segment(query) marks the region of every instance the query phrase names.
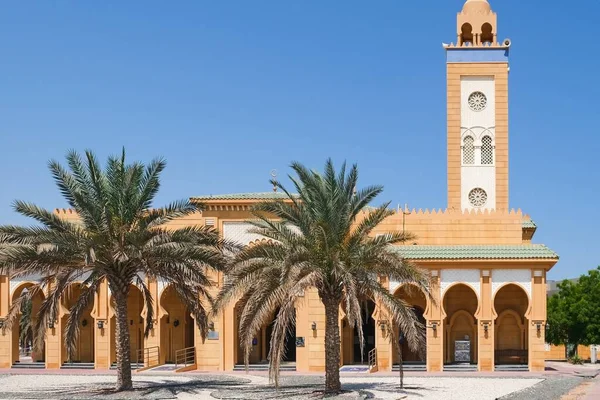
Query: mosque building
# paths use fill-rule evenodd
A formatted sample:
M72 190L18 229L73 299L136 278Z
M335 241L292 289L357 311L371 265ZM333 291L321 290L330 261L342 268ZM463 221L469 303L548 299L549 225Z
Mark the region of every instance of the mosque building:
M509 100L508 93L510 40L499 40L497 15L486 0L467 0L457 17L456 42L444 46L447 68L447 179L448 201L446 210L416 210L400 209L377 228L375 234L404 230L416 234L417 240L395 248L402 256L429 272L432 278L433 301L402 283L383 279L391 294L409 302L426 326L427 345L425 355L413 354L404 343L403 358L409 369L436 372L447 370L489 371L511 369L543 371L546 352L545 340L546 310L546 274L558 261L557 254L544 245L532 243L537 226L527 214L509 208ZM228 371L241 368L243 356L238 337L236 304L232 304L211 322L209 336L203 343L191 317L173 289L161 281L148 282L155 299L154 328L147 339L143 334L145 311L140 290L133 286L128 303L131 339L131 358L143 367L174 362L180 370ZM33 354L30 365L45 368L72 366L106 369L115 363L115 319L108 286L102 285L82 321L75 359L67 360L63 337L72 297L63 299L59 317L48 330L44 350ZM306 373L325 370L325 313L316 291L307 291L297 300L295 332L288 339L284 368ZM251 206L259 201L284 198L281 192L203 196L191 198L206 205L202 212L175 222L174 227L196 224L216 227L225 238L247 245L262 238L248 232ZM365 364L369 371L391 371L398 362L396 352L388 339L388 329L378 304L370 302L367 308L370 315L362 325L367 347L361 355L357 331L346 323L343 306L340 315L342 367ZM19 326L0 332L0 367L23 366L18 345ZM0 278L0 316L6 316L10 303L35 281L4 276ZM271 330L267 324L255 338L250 361L256 369L263 368L268 356ZM62 218L76 221L77 217L71 210L56 210ZM40 293L33 303L34 314L44 296ZM74 287L71 296L76 296L79 289Z

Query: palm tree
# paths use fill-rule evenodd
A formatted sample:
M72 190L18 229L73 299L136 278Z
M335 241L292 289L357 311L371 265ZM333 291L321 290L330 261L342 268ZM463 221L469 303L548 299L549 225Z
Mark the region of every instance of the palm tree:
M162 279L173 286L181 300L189 309L203 338L208 331L207 310L212 299L209 292L212 284L207 270L222 270L228 261L223 252L228 246L213 228L192 226L178 229L170 229L164 225L173 220L198 211L200 207L187 201L177 201L163 208L151 208L160 186L160 175L166 164L162 159L156 159L146 166L141 163L126 164L124 149L120 157L109 157L105 169L102 169L93 153L87 150L84 158L72 150L67 156L68 170L53 160L48 165L61 193L79 218L77 223L68 221L51 212L30 203L15 201L14 210L37 221L38 225L28 227L0 226L0 268L13 277L35 275L42 276L38 288L48 291L41 305L34 327L36 348L41 348L49 321L56 321L61 297L74 282L83 282L83 289L71 309L66 325L65 343L70 358L75 349L79 326L78 322L102 282L107 282L113 296L116 318L117 390L128 390L132 388L130 360L130 340L127 319L127 300L131 285L137 285L141 290L146 307L145 332L146 338L154 325L154 300L147 284L149 280Z
M278 384L279 367L286 346L285 339L295 321L295 307L298 295L315 288L324 307L326 317L325 338L326 372L326 393L335 393L341 390L339 375L340 357L339 308L343 304L350 327L362 327L361 303L368 299L375 301L385 310L389 322L397 325L404 334L411 348L416 351L424 345L424 328L409 305L391 295L381 283L381 276L401 282L411 282L428 293L428 278L423 271L406 262L391 246L412 238L412 234L395 232L373 237L374 228L395 212L388 209L389 203L377 208L366 207L382 192L382 186L372 186L356 191L359 170L355 164L346 174L346 164L337 173L332 162L327 160L323 174L309 170L300 163L290 165L296 176L289 176L298 194L291 194L279 181L272 181L273 185L287 195L285 200L261 202L253 208L252 232L264 236L265 240L254 243L237 254L227 273L227 277L215 303L217 307L223 307L230 302L239 299L240 325L239 332L247 365L252 347L252 339L263 325L277 314L272 330L269 358L270 366L270 378ZM364 347L362 330L358 329L361 351Z

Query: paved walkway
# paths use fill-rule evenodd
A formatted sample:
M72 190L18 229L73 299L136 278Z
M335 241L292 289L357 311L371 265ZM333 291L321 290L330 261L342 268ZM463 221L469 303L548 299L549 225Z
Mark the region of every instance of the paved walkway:
M593 384L588 387L582 400L596 400L600 399L600 377L596 377L594 380Z

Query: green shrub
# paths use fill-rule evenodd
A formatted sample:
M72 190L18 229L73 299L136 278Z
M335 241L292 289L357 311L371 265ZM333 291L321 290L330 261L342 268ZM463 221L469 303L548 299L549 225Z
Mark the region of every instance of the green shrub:
M584 360L577 355L575 355L570 358L569 359L569 363L576 365L582 365L584 364Z

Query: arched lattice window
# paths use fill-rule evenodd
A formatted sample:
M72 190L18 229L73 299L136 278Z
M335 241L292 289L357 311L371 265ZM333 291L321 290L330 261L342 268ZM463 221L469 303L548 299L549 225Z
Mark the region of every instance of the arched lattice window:
M474 164L475 159L474 148L474 138L470 136L466 136L463 141L463 164L467 165L471 165Z
M481 165L494 165L494 151L492 142L492 138L490 136L486 136L482 138L481 155Z

